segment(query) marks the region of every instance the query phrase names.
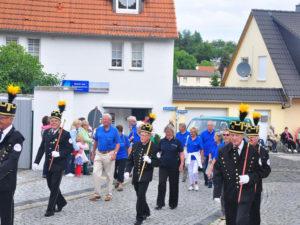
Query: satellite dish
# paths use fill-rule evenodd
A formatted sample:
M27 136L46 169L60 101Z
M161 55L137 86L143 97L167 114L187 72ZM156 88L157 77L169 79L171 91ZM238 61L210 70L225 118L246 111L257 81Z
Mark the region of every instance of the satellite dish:
M242 63L238 64L237 68L237 72L239 76L243 77L247 77L250 76L251 70L251 69L250 65L246 62L240 62Z

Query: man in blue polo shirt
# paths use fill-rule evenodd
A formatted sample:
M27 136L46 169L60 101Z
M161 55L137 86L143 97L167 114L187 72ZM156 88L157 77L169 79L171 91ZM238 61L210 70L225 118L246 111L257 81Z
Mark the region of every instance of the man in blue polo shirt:
M95 192L94 196L89 200L96 201L100 199L100 195L101 179L102 174L105 174L106 178L106 182L107 192L104 200L109 202L112 198L113 183L113 179L115 164L115 159L120 147L119 135L117 129L111 125L112 119L110 114L103 114L102 121L103 126L98 127L94 136L95 143L94 141L93 151L91 156L91 160L94 160L93 171L93 175L95 188Z
M203 159L203 169L205 184L206 186L210 186L208 182L208 178L205 171L208 165L209 158L209 154L213 151L214 142L214 138L215 134L214 125L213 121L208 121L207 124L207 130L203 131L200 136L202 140L203 148L204 152L203 153L204 158Z
M190 134L189 130L188 132L187 129L186 124L184 123L180 123L179 126L179 132L177 132L176 137L180 142L183 149L186 147L187 138ZM184 169L182 173L182 182L185 182L187 177L187 169L185 166Z

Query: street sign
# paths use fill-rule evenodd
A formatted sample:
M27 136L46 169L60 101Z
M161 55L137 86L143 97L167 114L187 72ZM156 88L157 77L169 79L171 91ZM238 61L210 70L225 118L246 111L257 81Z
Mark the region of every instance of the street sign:
M89 92L89 81L77 80L63 80L62 82L62 86L67 87L72 87L74 88L74 92L80 92L84 93Z
M176 111L177 107L169 106L171 107L163 107L163 111Z
M180 114L187 114L188 112L188 110L177 110L177 113Z

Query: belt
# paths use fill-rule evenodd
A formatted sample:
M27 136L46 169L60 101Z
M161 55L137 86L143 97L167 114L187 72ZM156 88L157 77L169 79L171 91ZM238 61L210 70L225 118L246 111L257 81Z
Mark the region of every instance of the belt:
M99 151L100 154L107 154L115 150L109 150L107 151Z

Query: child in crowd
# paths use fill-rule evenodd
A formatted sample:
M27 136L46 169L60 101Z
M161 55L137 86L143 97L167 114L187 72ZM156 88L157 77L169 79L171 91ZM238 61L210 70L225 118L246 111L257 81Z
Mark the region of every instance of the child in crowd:
M83 138L82 135L78 135L76 141L78 142L76 143L79 148L80 149L76 151L75 159L74 164L75 162L75 175L76 177L80 177L82 174L82 167L84 163L88 161L87 157L84 151L85 150L89 149L89 147L87 143L85 143Z

